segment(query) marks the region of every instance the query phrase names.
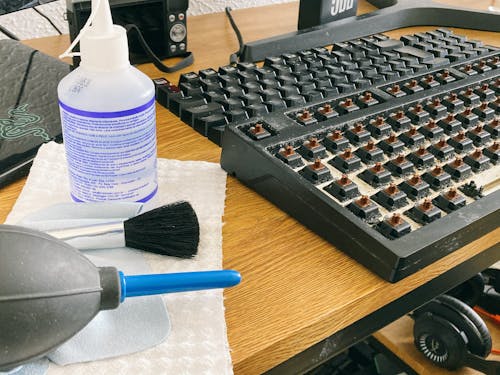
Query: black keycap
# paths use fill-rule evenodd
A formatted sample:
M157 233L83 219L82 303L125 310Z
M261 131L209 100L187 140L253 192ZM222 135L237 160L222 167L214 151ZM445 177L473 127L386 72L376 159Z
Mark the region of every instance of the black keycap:
M216 126L212 127L209 127L208 132L208 139L214 143L219 146L222 146L223 133L224 133L225 126Z
M212 80L213 79L217 79L218 75L217 71L211 68L207 68L209 69L203 69L198 72L199 76L204 79Z
M201 96L189 96L187 97L174 97L169 100L169 110L176 115L179 116L182 109L183 108L193 107L202 105L206 104L206 100Z
M222 91L220 90L216 90L218 91L209 91L205 92L202 94L203 96L206 100L208 102L222 101L225 100L225 97Z
M304 97L297 94L295 95L291 95L284 98L284 99L285 102L288 108L302 105L306 103L306 101Z
M257 92L262 98L264 102L272 99L279 99L280 97L280 93L278 90L274 89L267 89L265 90L261 90Z
M244 91L238 86L229 86L222 89L222 90L224 94L227 98L234 98L244 95Z
M249 93L238 97L241 99L246 106L257 103L261 103L262 101L262 99L259 94L255 93Z
M180 88L184 95L186 96L190 96L202 94L203 90L201 86L199 81L197 81L192 83L188 82L184 82L180 83Z
M166 108L170 107L169 103L171 99L176 98L182 98L182 93L179 88L171 83L167 80L163 78L153 80L155 85L156 97L157 101Z
M221 86L217 78L219 77L214 78L216 79L201 79L200 82L203 91L211 91L218 90L222 87Z
M235 76L227 75L223 75L219 76L219 81L222 87L235 87L239 85L239 81L238 80Z
M267 79L274 79L275 77L275 73L273 69L268 67L262 67L264 68L260 68L254 69L254 73L257 75L260 80Z
M242 101L240 99L236 98L227 98L229 99L218 100L217 102L223 106L225 110L227 110L240 109L243 105Z
M316 90L312 90L310 91L304 92L300 95L303 96L305 98L306 102L310 102L322 99L323 97L320 91Z
M244 107L244 108L250 118L253 117L267 114L268 112L266 105L262 103L255 103Z
M218 72L220 75L235 76L238 71L236 68L231 65L225 65L227 66L223 66L218 69Z
M198 82L200 78L198 74L194 72L190 72L181 74L179 80L179 84L184 83L194 83Z
M211 102L213 103L204 104L199 106L191 107L183 107L180 112L180 116L181 120L190 125L194 127L195 120L198 118L204 117L216 114L221 114L223 111L223 107L218 103Z
M404 46L403 42L399 40L391 39L387 39L385 40L377 41L373 43L373 46L381 50L382 51L387 51L395 49L397 49Z
M227 124L226 118L221 114L213 114L208 116L199 118L196 119L194 125L194 129L203 135L208 137L209 128L219 126L223 126Z
M450 60L447 58L438 57L424 63L430 68L433 69L443 66L446 66L450 64Z
M337 87L340 93L348 93L352 92L356 90L356 87L354 83L341 83L343 84L338 84Z
M248 115L247 114L243 109L239 108L240 109L234 109L224 112L225 117L227 118L228 122L232 122L244 120L248 119Z
M266 106L269 112L271 112L282 109L286 109L287 107L285 101L279 98L273 98L266 100L264 103Z
M243 83L241 86L246 93L256 92L261 90L262 89L259 83L255 81L249 81L251 82Z

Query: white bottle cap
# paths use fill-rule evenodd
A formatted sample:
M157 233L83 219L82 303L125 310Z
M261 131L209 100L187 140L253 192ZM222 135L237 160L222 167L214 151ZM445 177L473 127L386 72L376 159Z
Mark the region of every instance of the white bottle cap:
M74 56L81 56L81 61L80 65L86 69L96 71L110 71L128 67L130 64L129 59L128 42L125 28L113 24L109 2L109 0L92 0L92 11L88 21L72 44L64 54L59 57ZM80 53L69 53L79 40L80 42Z

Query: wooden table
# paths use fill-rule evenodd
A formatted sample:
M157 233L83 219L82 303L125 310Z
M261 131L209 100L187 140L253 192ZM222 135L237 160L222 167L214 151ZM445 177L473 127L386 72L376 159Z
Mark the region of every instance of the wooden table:
M500 228L427 267L423 270L395 284L391 284L381 279L338 250L233 178L228 177L223 233L224 267L238 269L243 276L243 284L225 292L226 318L235 374L254 374L264 372L285 361L275 372L291 371L296 372L322 360L377 330L421 304L466 279L500 258ZM228 63L229 54L238 49L237 41L228 21L222 13L188 18L189 48L195 55L195 64L183 72L210 67L216 68ZM187 126L163 107L157 105L158 131L158 157L185 160L219 161L220 149ZM255 40L296 29L298 2L236 11L234 16L246 41ZM68 36L26 40L26 44L56 56L68 46ZM22 180L0 190L0 223L6 217L24 184ZM500 47L500 35L493 33L456 29L456 32ZM163 74L149 64L139 67L152 78L165 77L176 83L180 74ZM390 37L433 29L427 26L389 32ZM370 11L374 8L361 1L360 12ZM489 1L481 0L473 4L486 9ZM468 4L466 0L449 2Z

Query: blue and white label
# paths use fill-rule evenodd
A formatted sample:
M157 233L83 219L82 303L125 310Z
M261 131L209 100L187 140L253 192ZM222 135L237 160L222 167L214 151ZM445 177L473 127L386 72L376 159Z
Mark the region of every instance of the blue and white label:
M72 198L76 201L125 201L146 202L154 196L157 190L157 172L156 127L155 102L153 97L148 103L133 109L117 112L92 112L77 110L59 101L63 130L63 134L69 171Z

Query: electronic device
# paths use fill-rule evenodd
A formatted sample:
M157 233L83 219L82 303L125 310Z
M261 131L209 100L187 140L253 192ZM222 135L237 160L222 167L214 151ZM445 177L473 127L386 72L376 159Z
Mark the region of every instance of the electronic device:
M305 14L299 14L299 30L297 31L261 40L253 41L242 46L239 55L239 61L259 61L268 56L294 52L361 37L390 30L413 26L436 26L466 28L487 31L500 32L499 16L497 12L458 7L431 0L366 0L379 9L370 13L340 19L327 14L327 4L339 4L339 10L347 9L346 2L351 3L347 0L317 0L307 1L307 4L311 3L312 8L308 8L305 0L303 0L299 10Z
M299 6L298 30L305 29L327 23L336 21L340 19L355 16L356 14L358 4L357 0L301 0Z
M486 325L479 315L468 305L456 298L448 295L441 295L422 307L413 312L412 316L415 320L414 329L414 343L418 350L428 359L438 366L451 370L455 370L464 366L471 367L488 375L500 375L500 361L485 360L492 350L492 341L491 336Z
M444 29L404 36L398 41L379 34L333 45L332 49L318 48L266 58L262 67L246 62L181 75L178 86L163 79L156 81L158 101L203 135L223 146L221 164L227 172L258 192L305 225L385 279L394 283L497 228L500 221L499 161L500 48L491 47Z
M187 53L187 31L186 14L188 7L189 0L109 0L114 23L121 26L134 25L139 29L145 41L154 54L162 59L179 56L184 57ZM71 40L74 40L90 15L91 5L90 0L67 0L67 15ZM136 33L129 33L129 45L130 59L133 64L151 61L140 40ZM74 60L74 64L78 66L79 60Z
M13 40L1 40L0 45L0 75L2 84L0 86L0 187L27 174L40 145L51 140L61 141L62 135L57 95L57 84L69 71L69 65Z

